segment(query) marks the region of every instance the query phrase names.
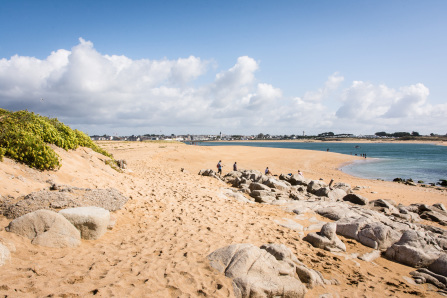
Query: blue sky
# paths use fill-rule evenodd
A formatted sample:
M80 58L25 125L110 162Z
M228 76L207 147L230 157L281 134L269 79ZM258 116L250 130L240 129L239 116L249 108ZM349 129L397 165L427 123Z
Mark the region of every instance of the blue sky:
M82 129L90 134L198 133L255 134L259 133L282 134L313 134L328 131L339 133L372 134L378 131L418 131L422 133L447 134L447 91L445 85L447 38L447 1L159 1L14 1L2 0L0 7L0 107L12 110L27 109L46 116L57 117L74 128Z

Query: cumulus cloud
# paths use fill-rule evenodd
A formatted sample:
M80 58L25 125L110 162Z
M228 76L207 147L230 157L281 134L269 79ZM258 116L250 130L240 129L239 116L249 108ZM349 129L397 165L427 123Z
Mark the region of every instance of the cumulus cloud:
M329 76L328 78L324 85L324 87L320 88L316 91L310 91L306 92L302 98L303 101L310 102L315 102L320 101L325 98L338 88L340 84L344 81L344 77L342 76L337 72L336 72Z
M390 88L385 85L374 85L370 83L359 81L354 81L351 86L344 91L341 97L343 104L336 113L339 118L361 119L368 120L372 119L389 118L401 118L410 117L427 113L431 108L427 103L429 91L427 87L420 83L413 85L401 87L397 90Z
M260 133L299 134L303 131L310 133L341 129L345 132L362 133L361 129L370 129L394 127L411 123L419 126L446 125L447 105L431 106L428 101L429 91L422 83L396 89L355 80L345 91L338 90L345 77L336 72L329 76L319 89L306 92L300 97L284 95L281 89L266 82L261 82L255 77L261 63L248 56L239 57L233 66L214 74L209 72L209 62L194 56L184 58L155 60L145 59L134 60L124 56L101 54L95 48L92 42L80 38L79 43L69 50L61 49L54 51L44 59L16 55L8 59L0 59L0 93L1 107L10 110L27 109L46 116L55 117L72 126L92 134L114 133L123 134L135 134L152 133L165 129L163 133L213 133L217 132L251 134ZM213 82L197 86L197 79L204 76L211 76ZM326 105L329 98L332 106Z

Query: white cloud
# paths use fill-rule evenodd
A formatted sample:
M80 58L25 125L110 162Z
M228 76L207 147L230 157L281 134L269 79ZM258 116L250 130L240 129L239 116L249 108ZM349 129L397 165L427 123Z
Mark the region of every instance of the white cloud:
M336 72L329 76L323 88L320 88L316 91L307 91L301 99L307 102L315 102L320 101L328 96L332 92L338 88L340 84L344 81L344 77L338 74L340 73Z
M345 77L334 72L321 87L314 91L308 91L301 97L284 97L282 90L266 82L259 82L255 75L259 68L259 62L248 56L239 57L233 66L216 74L209 74L209 62L193 56L171 60L167 59L155 60L144 59L136 60L123 56L101 54L94 48L93 43L82 39L70 50L61 49L51 53L46 59L18 56L0 60L0 93L1 107L11 110L27 109L48 116L57 117L63 122L92 134L99 133L139 134L155 132L165 128L164 133L210 133L217 132L249 134L254 133L300 134L303 130L309 133L341 130L345 132L362 133L381 130L396 131L398 126L414 130L424 127L431 133L431 127L446 127L447 105L432 106L428 101L429 91L422 83L396 89L355 80L351 86L341 92L339 88ZM208 74L214 78L211 83L197 86L197 79ZM336 108L332 107L337 99L341 100ZM327 105L330 98L331 106Z

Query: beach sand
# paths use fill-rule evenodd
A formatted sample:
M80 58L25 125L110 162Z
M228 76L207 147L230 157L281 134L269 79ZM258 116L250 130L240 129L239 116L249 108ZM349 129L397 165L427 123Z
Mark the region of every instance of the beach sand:
M233 293L231 281L208 265L207 255L218 248L235 243L249 243L260 246L265 243L278 243L287 245L305 265L321 272L326 279L336 278L340 284L310 289L306 297L317 297L321 294L331 293L333 297L412 297L416 295L428 297L438 296L433 285L414 285L408 278L412 268L380 258L371 263L349 257L354 253L365 253L373 250L352 240L341 237L348 249L346 254L338 255L313 247L301 239L299 233L274 223L294 216L276 206L244 203L224 197L220 189L228 185L216 179L197 175L199 169L215 169L218 161L222 160L224 173L231 171L233 163L237 160L239 169L254 169L263 171L267 165L274 174L295 173L299 168L307 178L349 183L352 187L359 186L359 193L370 199L390 199L406 205L413 203L447 203L447 192L434 189L427 189L388 182L356 178L337 170L342 164L354 161L361 158L329 152L232 146L218 147L189 146L177 143L105 142L100 144L114 155L116 159L126 159L128 167L125 173L119 173L104 164L106 158L84 147L73 151L56 150L62 158L62 167L59 171L39 172L6 158L0 165L0 188L2 196L16 197L49 187L49 182L87 188L115 188L130 198L122 210L115 212L116 226L98 240L83 241L79 247L59 249L34 246L29 240L4 231L10 220L0 216L0 236L13 242L17 248L9 262L0 268L0 295L11 297L76 296L123 297L231 297Z

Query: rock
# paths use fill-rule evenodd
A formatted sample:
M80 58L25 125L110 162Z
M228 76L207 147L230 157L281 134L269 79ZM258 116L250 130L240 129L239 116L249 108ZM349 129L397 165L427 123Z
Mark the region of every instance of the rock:
M110 222L110 215L109 211L98 207L91 206L89 207L81 207L64 209L58 213L62 215L68 220L79 230L81 234L81 238L87 240L95 240L100 238L107 230L108 226Z
M218 249L208 256L211 266L233 280L233 286L235 297L273 297L277 296L286 297L303 297L307 290L299 278L295 277L295 269L293 261L287 258L290 254L274 250L268 247L259 248L251 244L235 244Z
M339 188L335 188L335 189L329 191L328 195L329 200L333 202L340 201L347 195L347 192L343 189Z
M369 202L370 205L374 207L379 207L387 209L392 213L399 213L399 210L394 206L389 201L381 199L379 199Z
M288 182L292 185L298 185L307 186L309 184L309 180L304 178L302 175L292 175L288 180Z
M335 221L339 220L346 217L358 217L357 213L347 208L340 206L329 206L325 207L322 207L315 210L315 212L322 216Z
M433 207L437 208L442 211L447 212L447 210L445 206L441 203L435 203L437 204L433 204Z
M378 250L385 250L395 243L399 240L402 234L395 230L381 223L374 222L366 225L358 232L358 240L363 244Z
M412 230L406 230L403 234L400 240L392 245L391 247L386 250L385 256L390 259L394 260L400 263L417 268L423 267L427 267L432 264L435 260L439 258L440 252L426 242L426 234Z
M223 180L227 183L231 184L234 187L238 187L240 184L242 180L242 173L238 171L234 171L227 173L223 178Z
M19 198L18 202L9 202L7 201L3 203L3 214L8 218L17 218L31 212L43 209L52 210L57 212L62 209L87 206L94 206L103 208L110 211L115 211L121 209L129 198L123 196L118 190L112 188L104 189L90 189L64 186L66 187L60 187L58 191L53 191L43 190L38 192L34 192L22 198Z
M421 268L417 270L409 273L411 274L417 283L430 283L441 289L446 289L447 287L447 278L444 276L435 273L428 270L424 268Z
M227 197L235 199L241 202L248 203L253 203L253 201L251 201L245 197L242 193L233 191L232 189L222 189L222 193Z
M322 187L316 190L314 193L316 196L323 197L323 196L328 197L329 192L331 191L329 187L328 186L326 187Z
M263 175L260 171L252 170L246 170L242 171L242 177L247 179L253 182L258 182L262 183L268 179L268 177L263 177L266 175Z
M264 182L264 184L271 188L277 189L281 191L287 191L289 190L291 185L288 185L288 182L283 181L279 181L273 178L269 178L268 180Z
M254 198L256 202L261 203L270 203L275 200L276 200L276 196L271 191L255 190L250 193L250 196Z
M447 213L442 211L436 211L432 210L434 211L425 211L419 216L423 219L430 220L438 223L442 225L447 226Z
M329 187L323 182L318 180L311 180L308 185L307 187L307 191L313 194L314 194L321 188Z
M344 201L348 201L354 204L363 205L367 205L368 203L368 199L360 195L354 194L347 194L343 199Z
M33 244L49 247L54 247L58 248L67 247L77 247L81 242L80 232L63 216L50 210L38 210L15 219L11 221L6 230L13 233L29 238Z
M260 183L254 182L249 185L249 189L252 191L257 190L267 191L270 192L270 187L266 185Z
M433 272L441 275L445 277L447 277L447 253L443 253L443 254L431 264L428 267L429 270Z
M2 266L11 259L11 255L9 250L6 246L1 243L0 244L0 266Z
M346 251L346 247L344 243L337 237L336 232L336 223L328 223L324 225L319 233L310 233L303 238L303 240L309 242L312 246L333 252L336 251L340 252L341 251Z
M335 183L332 187L334 189L339 189L343 190L348 194L352 193L352 190L350 185L346 183L345 183L337 182L339 183Z
M401 234L397 229L392 229L388 226L380 222L376 219L363 216L355 219L347 218L342 219L337 222L337 233L346 237L355 239L365 245L374 249L385 250L400 239Z

